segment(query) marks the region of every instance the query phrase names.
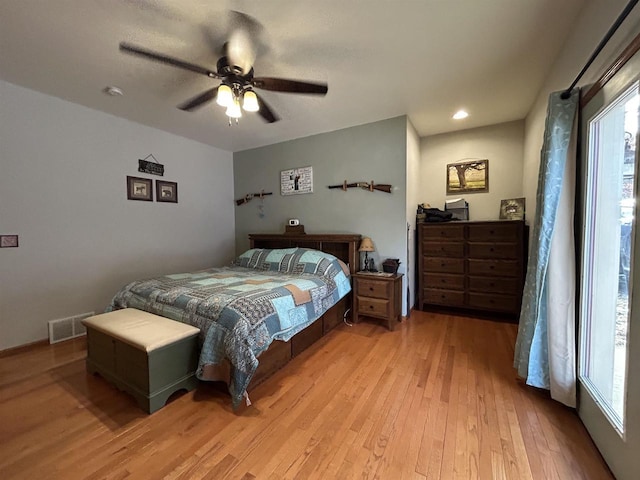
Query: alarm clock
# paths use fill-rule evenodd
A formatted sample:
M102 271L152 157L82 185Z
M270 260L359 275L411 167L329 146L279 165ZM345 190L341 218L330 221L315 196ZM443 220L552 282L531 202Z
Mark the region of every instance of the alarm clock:
M296 226L300 225L300 223L299 219L289 219L288 221L288 225L291 226Z

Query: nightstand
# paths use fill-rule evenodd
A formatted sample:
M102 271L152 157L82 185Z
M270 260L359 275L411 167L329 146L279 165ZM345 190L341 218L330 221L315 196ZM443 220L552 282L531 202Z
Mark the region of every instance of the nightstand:
M352 275L353 281L353 302L354 322L358 324L360 316L372 317L386 320L389 330L394 330L396 323L401 320L402 274L394 274L391 276L379 275L363 272L358 272Z

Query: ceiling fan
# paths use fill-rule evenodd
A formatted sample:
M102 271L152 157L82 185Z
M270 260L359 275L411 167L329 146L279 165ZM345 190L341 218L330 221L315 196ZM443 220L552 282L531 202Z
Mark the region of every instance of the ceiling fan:
M270 77L254 77L253 63L256 56L256 47L251 34L255 32L258 23L248 15L232 11L240 21L238 26L232 31L228 41L222 47L222 56L217 60L216 71L201 66L124 42L120 42L120 51L190 71L220 80L220 84L190 99L178 106L181 110L192 111L214 100L225 109L231 125L231 119L241 118L243 109L249 112L256 112L266 121L270 123L277 122L279 118L268 104L255 92L253 88L288 93L325 95L328 90L327 84Z

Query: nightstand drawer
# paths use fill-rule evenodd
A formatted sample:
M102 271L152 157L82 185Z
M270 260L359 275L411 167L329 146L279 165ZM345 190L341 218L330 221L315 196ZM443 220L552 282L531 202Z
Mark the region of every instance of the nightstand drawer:
M379 299L359 296L358 301L358 314L367 316L376 316L380 317L385 318L389 315L389 300L383 299Z
M454 306L464 306L464 291L457 291L433 289L427 288L429 289L424 289L424 297L426 303L443 305Z
M389 289L391 285L389 282L382 281L378 281L371 279L358 279L356 290L356 294L360 296L380 298L389 298Z
M512 243L489 243L469 242L468 247L468 258L489 259L515 259L519 258L519 248L518 244Z
M425 241L423 244L423 254L432 257L453 257L462 258L464 255L464 244L461 242L439 242Z
M425 272L455 273L464 274L464 259L460 258L432 257L423 257L423 263L422 267Z
M424 285L428 288L434 288L452 290L464 290L464 276L457 274L424 273Z

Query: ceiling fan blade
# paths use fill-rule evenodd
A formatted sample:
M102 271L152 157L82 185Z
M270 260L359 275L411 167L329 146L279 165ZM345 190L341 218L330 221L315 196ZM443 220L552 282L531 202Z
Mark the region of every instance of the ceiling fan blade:
M178 106L179 109L186 111L192 111L204 105L205 103L215 99L217 95L218 86L208 90L197 96Z
M274 91L307 94L319 94L323 95L327 93L328 89L327 84L323 84L276 78L266 77L260 77L252 79L252 85L257 88Z
M273 123L279 120L279 117L275 114L271 108L260 96L256 94L258 101L259 109L257 113L261 115L263 119L269 123Z
M239 67L245 75L250 71L256 58L258 47L263 30L262 25L254 18L244 13L232 10L230 13L230 21L231 29L228 42L225 45L225 55L228 57L231 64Z
M205 75L212 78L219 78L218 73L203 67L184 61L162 54L155 52L123 42L120 42L120 50L135 55L144 57L148 59L194 72Z

